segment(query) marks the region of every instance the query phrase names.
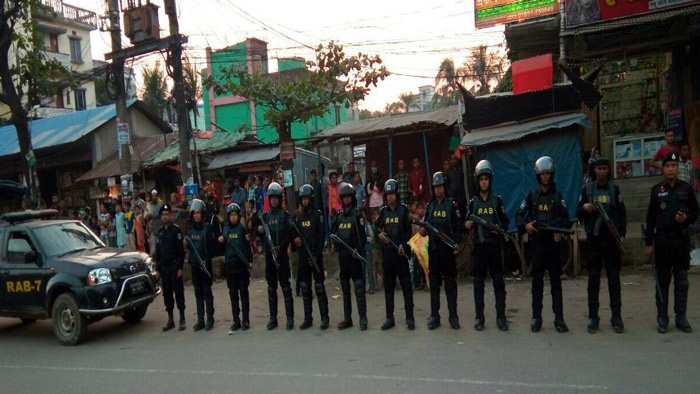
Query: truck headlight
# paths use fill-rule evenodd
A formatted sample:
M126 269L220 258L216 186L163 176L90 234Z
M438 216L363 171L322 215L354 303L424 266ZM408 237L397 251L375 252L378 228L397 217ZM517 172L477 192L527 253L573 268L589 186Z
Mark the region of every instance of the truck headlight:
M109 269L103 268L98 268L100 269L95 269L89 272L88 277L88 284L91 286L108 283L112 282L112 278L111 273Z
M145 261L146 268L149 273L155 272L156 270L156 265L153 261L151 257L147 257L147 258Z

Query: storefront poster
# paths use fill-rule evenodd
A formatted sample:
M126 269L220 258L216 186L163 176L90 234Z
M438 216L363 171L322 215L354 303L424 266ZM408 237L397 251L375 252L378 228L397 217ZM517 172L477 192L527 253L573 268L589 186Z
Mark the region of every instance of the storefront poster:
M571 28L614 19L627 17L664 10L675 7L696 3L700 3L700 0L566 0L566 28Z
M475 28L481 29L511 22L515 22L538 17L555 14L559 13L559 4L558 0L474 0L475 7Z

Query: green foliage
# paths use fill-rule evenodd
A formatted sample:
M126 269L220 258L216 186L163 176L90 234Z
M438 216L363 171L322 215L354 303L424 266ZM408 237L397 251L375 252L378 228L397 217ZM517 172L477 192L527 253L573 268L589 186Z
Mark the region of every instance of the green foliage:
M260 73L249 75L246 65L236 64L228 68L221 67L222 78L216 80L210 76L205 78L203 84L214 89L217 94L221 95L229 93L245 97L267 108L265 115L266 121L277 130L281 141L291 140L291 123L296 122L308 122L313 116L324 116L330 105L343 104L347 107L365 98L372 86L376 87L377 83L390 75L379 56L360 53L355 56L346 56L342 46L332 41L325 46L319 45L316 50L316 60L307 62L307 75L296 79L279 83Z
M158 61L153 67L144 66L142 70L143 78L143 85L141 93L141 99L149 110L155 115L162 119L164 114L167 110L170 98L164 72Z
M439 66L435 81L437 87L434 102L436 106L457 104L452 102L455 95L459 91L455 88L457 83L470 86L470 92L475 95L483 95L491 92L491 85L495 83L498 84L504 75L504 67L506 63L506 58L494 52L488 52L488 46L482 45L473 50L468 58L461 67L456 67L453 58L445 58Z
M401 103L402 108L405 112L409 112L410 108L420 108L420 106L415 95L411 92L407 92L405 93L400 94L399 99L400 105Z

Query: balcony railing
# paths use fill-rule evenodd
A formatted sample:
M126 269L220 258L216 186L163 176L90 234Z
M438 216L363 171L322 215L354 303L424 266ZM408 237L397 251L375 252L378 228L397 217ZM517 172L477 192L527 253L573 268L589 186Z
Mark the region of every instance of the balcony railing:
M70 55L56 52L53 52L45 50L44 52L44 56L45 56L47 60L56 60L68 70L71 70L71 65L72 67Z
M63 0L41 0L41 3L45 6L49 7L59 15L70 21L79 23L96 28L97 26L97 17L96 13L91 11L63 3Z

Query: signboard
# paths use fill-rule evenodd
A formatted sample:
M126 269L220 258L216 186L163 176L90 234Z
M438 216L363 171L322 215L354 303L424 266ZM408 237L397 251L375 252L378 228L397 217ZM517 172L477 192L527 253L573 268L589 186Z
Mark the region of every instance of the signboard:
M675 141L679 142L683 140L683 124L682 111L679 109L669 109L667 118L668 122L668 128L674 131L674 135Z
M129 144L130 140L129 135L129 128L128 123L117 123L117 127L118 145Z
M533 18L555 14L559 13L559 0L474 0L475 8L475 27L479 29L491 27L501 24L520 21Z
M292 141L286 141L288 142L284 142L280 143L280 160L294 160L295 158L295 149L294 142Z
M133 186L132 176L129 174L125 175L121 175L120 179L121 181L121 192L123 201L131 201L132 198Z
M191 206L192 202L193 199L198 198L198 186L199 185L195 184L184 185L185 197L188 206Z
M566 28L571 28L579 26L621 18L660 11L675 7L696 3L700 3L700 0L566 0Z

